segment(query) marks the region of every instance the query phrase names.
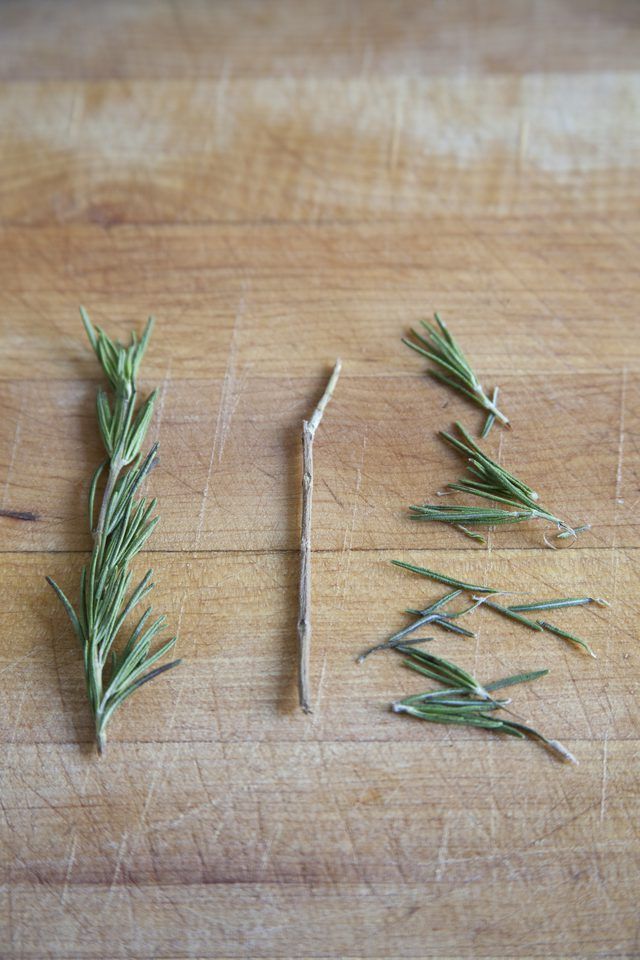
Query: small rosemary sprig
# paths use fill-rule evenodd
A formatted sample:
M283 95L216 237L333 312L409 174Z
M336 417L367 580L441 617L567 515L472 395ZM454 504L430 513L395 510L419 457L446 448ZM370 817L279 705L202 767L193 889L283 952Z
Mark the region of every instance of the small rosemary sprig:
M436 364L438 368L428 370L432 377L459 392L488 412L482 432L483 437L487 436L496 419L505 427L510 428L509 419L497 408L498 388L495 388L491 400L486 394L464 354L442 319L434 313L435 325L420 320L421 324L426 332L426 337L413 328L411 332L417 343L406 337L401 341L418 353Z
M577 531L565 521L555 516L540 505L538 495L530 486L497 463L483 452L460 423L455 423L462 440L443 430L440 434L443 440L468 459L468 476L446 485L449 489L510 507L484 507L468 505L411 505L410 513L416 520L445 522L457 526L464 524L487 526L516 523L532 519L543 519L555 524L559 530L575 537Z
M104 752L107 725L117 707L144 684L179 664L179 660L153 667L176 643L174 636L152 652L150 643L164 627L166 618L161 616L150 622L151 607L141 615L123 648L118 652L114 645L127 617L153 587L150 569L128 597L131 578L129 565L142 548L160 518L152 516L157 502L135 497L140 485L155 463L157 444L143 457L141 449L153 412L155 391L136 409L136 377L154 323L150 317L140 340L133 332L128 346L112 340L98 327L94 327L85 311L81 308L82 318L88 337L111 387L112 400L102 388L97 394L97 413L100 431L107 455L94 474L89 489L88 510L93 546L90 563L82 568L77 611L51 577L46 578L63 604L82 647L87 692L94 720L98 753ZM95 511L98 487L106 469L106 476L97 517Z
M411 647L401 646L397 649L411 658L403 661L406 666L443 684L448 689L411 696L391 704L391 710L396 713L405 713L416 718L430 722L463 725L495 730L523 739L527 737L538 740L563 761L576 764L577 760L559 741L548 738L532 727L516 721L503 719L490 714L507 707L511 700L495 700L490 693L506 686L536 679L549 671L543 670L517 675L483 686L471 675L455 664Z

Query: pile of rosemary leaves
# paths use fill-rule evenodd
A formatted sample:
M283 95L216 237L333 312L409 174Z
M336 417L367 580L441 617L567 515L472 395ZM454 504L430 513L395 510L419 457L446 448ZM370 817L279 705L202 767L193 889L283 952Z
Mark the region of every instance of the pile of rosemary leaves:
M404 665L442 684L445 689L416 694L391 704L393 711L431 722L473 726L539 741L564 761L578 762L562 745L517 720L495 715L506 710L510 701L493 699L490 692L547 675L548 669L517 675L483 685L456 664L417 648L414 644L432 641L433 637L416 635L427 627L464 637L475 637L475 633L460 623L460 619L482 609L503 616L536 633L546 632L566 641L592 657L596 656L587 641L537 615L541 612L591 604L606 605L606 601L593 597L566 597L507 604L498 603L497 597L505 592L496 587L468 583L457 578L395 559L392 563L451 588L425 606L406 608L411 622L380 643L359 654L358 663L379 650L393 649L404 654ZM542 505L538 494L530 485L490 457L459 422L455 424L456 434L441 430L440 438L464 457L467 471L463 477L447 484L440 497L450 493L464 494L472 502L412 505L408 510L415 521L446 523L475 540L485 542L477 528L488 528L538 519L556 528L556 539L574 539L590 525L575 527ZM428 371L432 377L469 399L487 412L481 435L485 439L496 420L507 428L511 423L498 407L498 387L489 397L444 321L435 313L435 325L422 321L423 332L411 330L412 338L403 338L403 342L435 365ZM410 636L413 646L406 646Z

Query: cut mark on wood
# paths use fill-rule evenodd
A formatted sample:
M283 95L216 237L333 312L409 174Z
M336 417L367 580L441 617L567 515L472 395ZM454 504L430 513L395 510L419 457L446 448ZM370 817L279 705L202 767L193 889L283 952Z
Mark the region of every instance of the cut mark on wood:
M600 820L601 825L604 821L606 813L608 770L608 733L605 733L603 745L602 774L601 787L600 810L599 820Z
M27 511L20 511L5 509L0 509L0 517L22 521L31 522L35 522L40 519L39 515L33 512Z

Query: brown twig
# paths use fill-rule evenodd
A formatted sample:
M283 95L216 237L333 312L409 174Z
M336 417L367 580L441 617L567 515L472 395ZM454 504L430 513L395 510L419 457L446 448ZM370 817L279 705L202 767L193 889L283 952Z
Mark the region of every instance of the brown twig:
M302 505L300 556L299 613L297 626L298 646L298 685L300 706L305 713L311 713L309 685L309 660L312 629L311 618L311 532L313 481L313 440L325 409L333 393L341 371L341 360L337 359L325 391L309 421L303 421L302 438L303 454Z

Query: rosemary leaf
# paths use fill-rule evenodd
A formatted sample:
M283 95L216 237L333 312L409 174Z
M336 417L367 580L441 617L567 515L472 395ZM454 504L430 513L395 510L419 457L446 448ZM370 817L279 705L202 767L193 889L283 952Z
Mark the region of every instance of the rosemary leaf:
M504 607L496 603L485 598L479 598L474 596L473 599L482 601L482 605L487 607L536 631L541 631L542 627L538 623L523 616L509 607Z
M175 636L155 650L151 650L151 641L164 626L165 617L159 617L143 631L152 608L144 612L119 654L113 650L127 616L153 588L150 570L126 599L131 580L130 565L152 532L159 518L151 516L156 500L147 505L146 498L134 499L137 490L155 462L157 443L144 458L140 452L153 414L154 392L136 409L136 376L154 324L150 317L140 340L133 332L129 346L110 339L104 331L92 324L83 307L80 312L87 335L111 388L111 399L103 388L98 391L96 405L99 430L108 456L93 474L88 495L88 513L93 545L90 563L81 570L79 603L76 611L60 588L50 577L46 578L63 604L82 646L87 690L94 723L98 753L104 752L107 723L117 707L144 684L181 663L177 660L149 669L174 647ZM106 469L106 476L97 517L95 511L98 489Z
M502 724L504 732L520 732L525 735L541 742L562 761L576 765L580 762L575 757L563 744L554 739L549 739L533 728L527 725L510 720L503 720Z
M526 682L530 682L537 679L541 678L549 673L549 669L539 669L541 670L531 671L514 675L485 685L486 691L492 691L506 687Z
M565 631L546 621L540 620L538 623L540 627L583 648L589 655L595 659L596 655L587 642Z
M578 526L571 530L566 530L557 534L557 539L565 539L571 537L575 534L577 534L591 530L591 524L587 524Z
M443 606L459 595L462 591L458 589L445 595L423 610L409 608L405 612L418 618L414 623L397 632L386 640L366 650L357 657L356 662L361 664L369 655L384 649L391 649L399 645L406 636L414 632L425 624L432 623L442 626L446 629L450 628L455 632L473 636L470 632L456 626L449 625L448 620L450 616L457 616L461 614L448 614L440 612ZM435 638L426 637L419 640L413 639L412 643L429 641Z
M482 439L486 438L494 425L496 417L494 411L489 411L480 435ZM493 391L492 402L494 406L497 405L499 394L499 387L495 386Z
M544 610L583 605L593 603L599 606L609 606L608 602L600 598L584 597L579 598L573 598L555 599L525 604L510 605L508 609L514 612L520 612Z
M470 530L461 524L454 524L454 526L469 538L481 543L484 544L486 543L486 538L481 534L477 532Z
M509 419L497 408L498 391L496 387L490 400L477 378L469 362L442 319L435 313L435 325L421 320L426 336L414 329L410 330L414 339L403 338L402 342L419 354L435 364L437 368L428 370L432 377L454 389L488 412L483 431L483 436L487 434L496 418L504 427L510 427Z
M484 593L496 593L501 592L497 589L468 583L446 575L438 573L429 569L397 560L392 560L391 563L397 566L411 571L420 575L460 589Z
M408 645L401 644L395 649L411 659L402 662L412 669L421 668L417 671L447 685L461 688L483 700L489 700L493 699L486 690L473 676L454 663Z

